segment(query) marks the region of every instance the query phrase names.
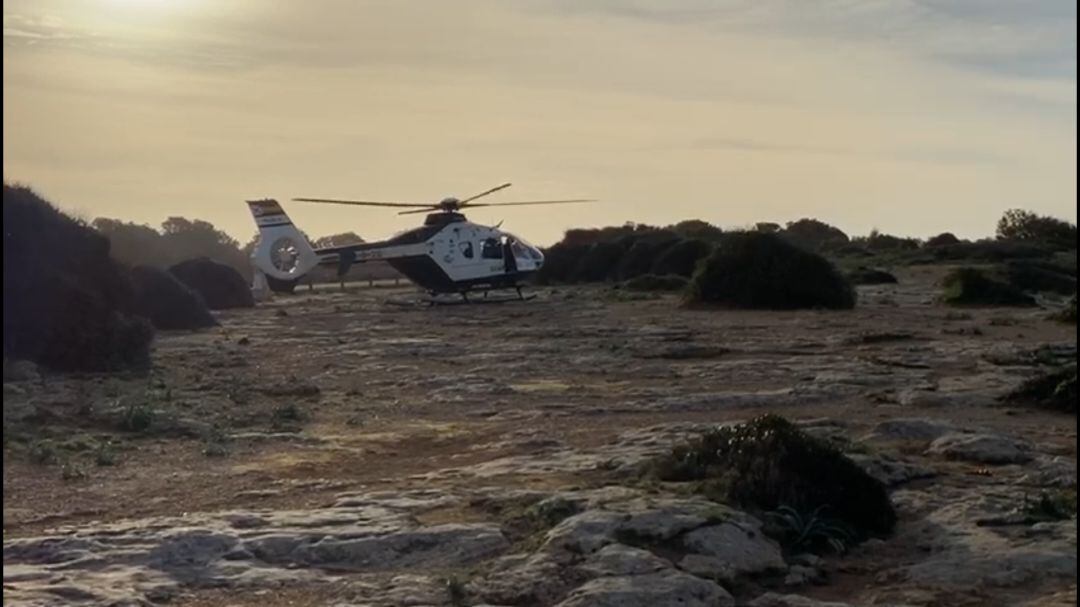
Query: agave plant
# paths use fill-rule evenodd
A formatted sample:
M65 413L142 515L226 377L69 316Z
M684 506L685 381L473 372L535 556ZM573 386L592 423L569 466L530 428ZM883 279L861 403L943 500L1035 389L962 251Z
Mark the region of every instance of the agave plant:
M775 525L779 532L781 541L787 549L798 552L812 551L822 546L827 546L838 554L844 554L857 540L854 532L843 522L825 517L821 514L829 507L823 504L809 513L800 512L790 506L782 506L765 514L767 519Z

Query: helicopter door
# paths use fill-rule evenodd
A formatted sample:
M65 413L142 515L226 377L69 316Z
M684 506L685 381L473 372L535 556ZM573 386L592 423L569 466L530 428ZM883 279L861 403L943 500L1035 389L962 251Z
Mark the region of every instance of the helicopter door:
M513 240L505 237L502 238L502 246L505 272L509 274L517 272L517 267L515 255L513 249Z

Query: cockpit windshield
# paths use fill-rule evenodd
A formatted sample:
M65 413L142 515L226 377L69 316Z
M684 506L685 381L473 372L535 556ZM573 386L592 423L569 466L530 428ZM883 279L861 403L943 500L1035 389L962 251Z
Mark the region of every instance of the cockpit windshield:
M515 257L524 258L530 258L534 260L541 260L543 257L538 248L524 240L514 235L507 235Z

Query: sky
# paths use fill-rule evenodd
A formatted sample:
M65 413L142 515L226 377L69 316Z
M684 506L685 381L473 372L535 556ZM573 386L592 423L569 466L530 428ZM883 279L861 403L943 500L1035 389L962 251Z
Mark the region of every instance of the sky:
M423 202L473 194L510 181L514 183L488 201L596 197L596 204L473 210L469 219L502 227L540 245L555 242L566 228L634 223L667 224L692 217L728 227L815 217L858 235L877 230L920 238L948 230L962 237L989 236L1004 209L1019 207L1076 221L1076 4L1071 0L421 0L279 2L267 0L9 0L4 2L3 103L3 179L29 185L62 208L85 218L103 216L156 225L170 215L206 219L244 242L255 233L244 200L267 197L280 199L295 223L313 237L351 230L371 240L417 225L417 215L400 217L388 209L290 203L292 196Z

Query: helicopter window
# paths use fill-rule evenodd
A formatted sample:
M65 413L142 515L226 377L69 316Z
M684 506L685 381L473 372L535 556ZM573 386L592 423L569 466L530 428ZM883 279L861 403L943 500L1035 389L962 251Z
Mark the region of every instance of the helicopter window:
M482 246L481 257L485 259L502 259L502 248L498 240L489 237L482 242Z
M471 259L474 257L474 251L472 242L466 242L468 241L459 243L459 247L463 256L466 258Z

